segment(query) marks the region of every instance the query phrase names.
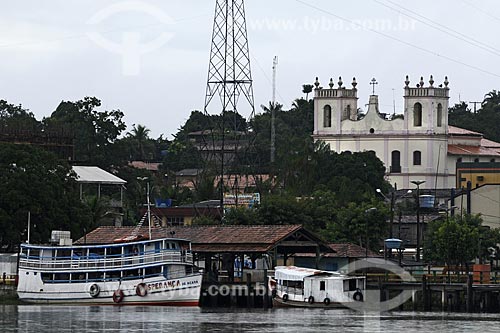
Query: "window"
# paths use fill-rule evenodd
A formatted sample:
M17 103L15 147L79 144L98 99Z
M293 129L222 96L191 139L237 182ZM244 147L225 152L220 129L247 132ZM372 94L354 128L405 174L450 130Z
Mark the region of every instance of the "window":
M324 108L324 127L326 128L330 128L332 125L331 118L332 114L332 110L330 105L326 105Z
M458 158L457 161L457 163L461 163L462 162L462 158Z
M400 156L400 151L393 151L391 155L391 159L392 161L390 169L391 174L392 173L401 173Z
M439 103L437 107L437 127L442 127L443 108L441 103Z
M417 127L421 127L422 125L422 105L419 103L415 103L414 108L414 126Z
M320 290L322 291L326 290L326 282L324 281L320 281Z
M350 119L351 111L351 106L349 105L348 104L345 110L345 114L343 119Z
M475 163L479 163L479 158L475 158L474 161Z
M413 154L413 165L421 165L421 152L419 151L414 151Z

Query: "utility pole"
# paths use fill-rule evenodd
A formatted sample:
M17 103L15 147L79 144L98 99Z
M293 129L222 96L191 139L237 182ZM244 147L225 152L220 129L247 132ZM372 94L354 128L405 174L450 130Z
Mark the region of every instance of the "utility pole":
M421 247L420 240L421 236L419 235L421 234L420 227L420 185L421 185L426 182L424 181L411 181L411 183L415 184L417 187L417 197L416 201L417 205L416 215L417 219L417 223L416 248L416 261L420 263L420 245Z
M271 164L274 164L275 160L275 142L276 138L275 121L276 96L276 81L278 61L278 57L276 55L273 60L273 81L272 94L271 117L271 153L270 160Z
M474 104L474 114L478 113L477 112L477 104L480 104L481 106L482 102L469 102L469 104Z

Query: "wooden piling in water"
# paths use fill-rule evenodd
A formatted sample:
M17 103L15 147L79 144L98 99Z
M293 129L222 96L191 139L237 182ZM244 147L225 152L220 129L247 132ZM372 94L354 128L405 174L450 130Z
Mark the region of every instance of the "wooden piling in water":
M473 287L473 276L472 274L468 274L467 279L467 286L466 293L467 297L466 308L466 312L471 313L472 313L474 308L473 304L474 300L473 290L472 285Z

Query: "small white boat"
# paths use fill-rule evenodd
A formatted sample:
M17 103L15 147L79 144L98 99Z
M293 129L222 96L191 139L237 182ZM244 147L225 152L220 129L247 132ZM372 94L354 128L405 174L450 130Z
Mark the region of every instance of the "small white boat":
M21 301L33 303L83 304L150 305L198 306L201 291L202 275L194 264L189 241L173 238L146 240L141 236L118 239L109 244L97 245L64 245L41 245L21 244L19 260L19 276L17 292Z
M275 268L275 277L271 287L272 289L274 306L324 307L347 307L349 303L356 302L361 302L364 300L365 286L365 277L361 277L344 275L338 272L326 271L290 266L279 266Z

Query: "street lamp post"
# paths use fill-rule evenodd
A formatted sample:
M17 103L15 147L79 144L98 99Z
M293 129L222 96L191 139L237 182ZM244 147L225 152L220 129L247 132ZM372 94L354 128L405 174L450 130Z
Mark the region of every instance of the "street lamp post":
M147 181L147 194L146 192L147 200L147 214L149 233L149 237L150 241L152 239L151 222L150 200L150 189L149 178L147 177L137 177L138 180L143 181Z
M380 190L382 189L376 189L377 194L378 193L387 200L390 201L390 223L389 238L392 239L393 237L393 231L394 215L395 195L395 191L393 191L391 192L391 196L390 200L386 195L382 194L384 193Z
M421 185L426 182L424 181L411 181L411 183L417 186L417 208L416 212L417 222L417 234L416 247L417 245L416 252L416 261L420 263L420 237L421 239L420 233L421 235L420 228L420 185Z

